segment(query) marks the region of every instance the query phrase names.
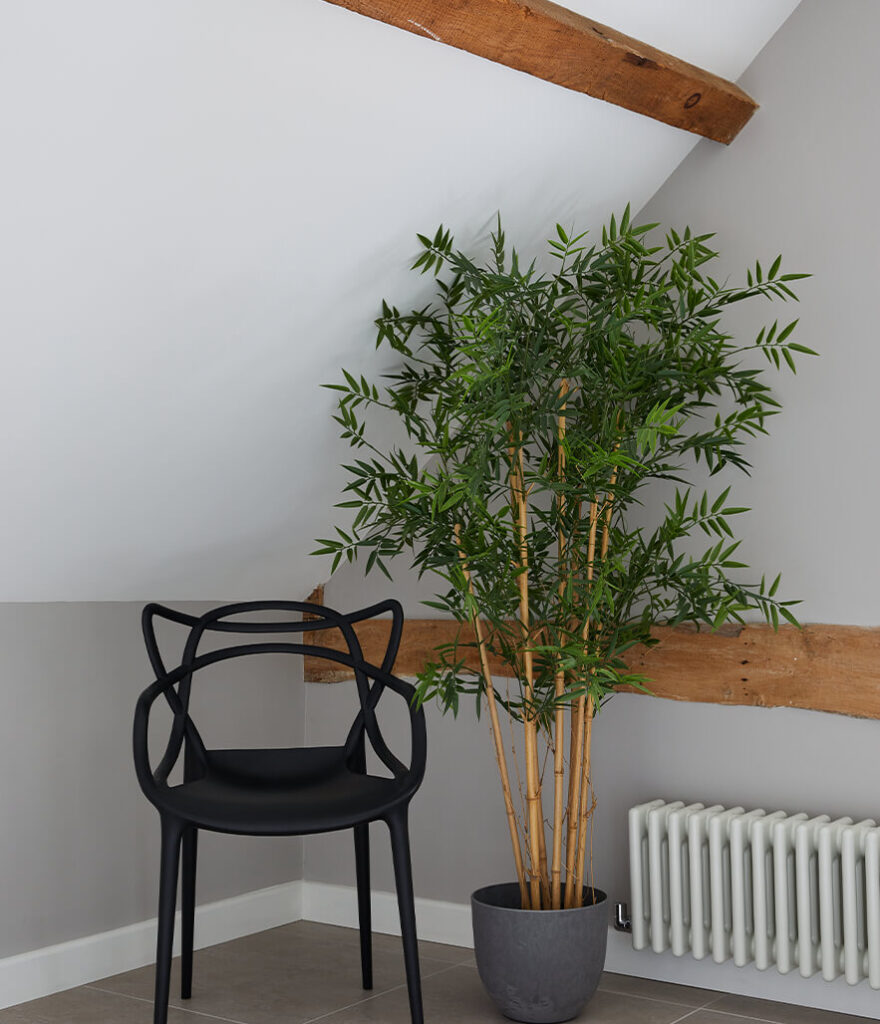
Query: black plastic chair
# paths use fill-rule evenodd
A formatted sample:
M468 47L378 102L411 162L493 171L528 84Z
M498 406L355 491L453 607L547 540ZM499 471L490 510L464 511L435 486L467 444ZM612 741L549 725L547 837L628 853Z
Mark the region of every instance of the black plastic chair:
M147 650L157 678L138 698L134 721L134 757L139 784L160 815L162 831L154 1024L166 1024L178 873L182 853L182 999L191 998L197 840L198 829L249 835L302 835L352 828L354 836L363 988L372 989L372 960L368 823L383 820L390 831L412 1023L422 1024L423 1018L408 831L408 805L423 779L426 751L425 712L413 705L414 688L390 674L402 633L403 615L399 602L388 600L348 615L304 602L266 601L226 605L196 617L156 604L145 606L142 621ZM361 706L343 746L314 748L207 750L188 712L193 676L201 669L220 662L265 653L286 653L326 659L352 669ZM205 632L249 634L298 634L335 627L343 633L349 652L298 642L253 642L197 654ZM374 711L386 688L408 701L412 734L409 768L387 748ZM381 667L365 662L352 624L390 611L392 615L390 637ZM174 716L169 742L157 769L151 769L147 750L150 708L161 694L167 699ZM181 664L169 672L164 666L155 635L156 617L190 628ZM263 612L311 615L303 621L244 620L233 617ZM369 775L366 764L366 739L392 778ZM169 786L168 777L184 750L183 783Z

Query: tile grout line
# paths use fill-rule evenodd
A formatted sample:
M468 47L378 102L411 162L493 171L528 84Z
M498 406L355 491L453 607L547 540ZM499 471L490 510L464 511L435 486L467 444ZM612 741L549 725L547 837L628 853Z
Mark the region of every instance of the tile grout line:
M302 1022L302 1024L316 1024L316 1022L324 1020L336 1014L382 997L392 992L408 988L405 982L363 999L354 1002ZM450 964L442 970L434 972L430 975L426 975L425 978L432 977L436 977L463 965L459 964Z
M708 1009L724 998L727 993L720 993L716 991L705 990L712 993L712 997L706 1002L698 1008L702 1010Z
M467 966L467 962L459 963L451 963L447 961L443 961L435 960L434 963L443 963L444 967L432 970L428 973L423 973L420 968L420 977L424 979L434 977L451 969L463 966ZM424 959L431 959L419 957L420 967ZM402 985L393 986L393 988L405 987L405 983ZM304 1024L310 1024L307 1020ZM383 993L376 993L377 996ZM373 998L376 996L370 996L369 998Z
M672 998L665 998L658 996L649 996L605 987L600 984L598 990L609 994L650 1001L663 1003L667 1005L676 1006L691 1010L705 1009L713 1002L718 1000L711 1000L707 1003L697 1005L681 1003Z
M686 1013L682 1016L677 1018L669 1024L679 1024L696 1013L703 1009L702 1007L696 1007L691 1009Z
M715 1009L711 1012L734 1019L745 1021L749 1024L781 1024L769 1018L757 1017L752 1014ZM725 997L724 993L718 995L707 1003L691 1008L688 1013L670 1022L670 1024L679 1024L695 1013L708 1009ZM665 1000L653 999L652 997L636 996L634 997L656 1002L670 1002ZM620 995L632 996L628 993L613 993ZM793 1006L795 1004L785 1004Z
M720 1015L730 1017L736 1020L742 1020L748 1022L748 1024L781 1024L781 1022L772 1020L771 1018L759 1017L749 1014L744 1014L718 1009L711 1011ZM809 1007L800 1007L793 1004L782 1004L795 1009L818 1009ZM837 1011L822 1010L819 1008L821 1013L830 1014L834 1013ZM725 997L723 993L716 1002ZM865 1020L870 1020L870 1018L865 1018Z
M714 993L714 997L701 1007L703 1009L710 1008L731 993L723 993L715 991Z
M169 1000L168 1009L182 1012L212 1020L222 1021L226 1024L248 1024L246 1022L231 1018L223 1017L193 1009L175 1005ZM143 997L113 991L94 984L88 984L81 987L119 997L152 1005L154 1001Z

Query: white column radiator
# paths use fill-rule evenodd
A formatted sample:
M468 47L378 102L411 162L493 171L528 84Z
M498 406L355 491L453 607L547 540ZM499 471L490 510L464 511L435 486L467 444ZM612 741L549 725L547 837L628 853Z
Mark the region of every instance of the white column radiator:
M732 958L739 967L751 962L761 970L774 965L782 974L797 968L805 978L819 972L829 981L843 974L851 985L866 978L873 989L880 989L880 829L872 819L854 823L852 819L773 812L655 800L629 810L632 941L635 949L671 950L678 957L689 952L698 960L710 955L718 964Z

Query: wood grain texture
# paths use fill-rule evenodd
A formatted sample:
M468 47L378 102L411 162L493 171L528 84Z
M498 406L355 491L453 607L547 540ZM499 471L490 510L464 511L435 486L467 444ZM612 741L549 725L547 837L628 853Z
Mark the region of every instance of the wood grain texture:
M318 605L323 605L324 601L324 584L317 584L305 600L306 603L310 603ZM315 618L314 616L307 614L304 617L307 621Z
M681 627L656 631L661 643L647 651L642 647L631 660L632 667L655 680L650 687L657 696L678 700L772 707L792 707L838 713L863 718L880 718L880 629L841 625L808 624L801 629L782 625L777 634L766 625L750 625L714 634Z
M546 0L326 0L331 3L413 33L452 46L725 144L731 142L757 108L757 104L735 84L592 20Z
M783 625L777 633L765 625L748 625L711 634L686 627L656 629L656 635L662 642L652 649L638 648L628 660L632 668L651 678L650 688L654 696L675 700L772 707L792 707L838 713L862 718L880 718L880 629L850 626L811 624L801 630ZM413 676L425 665L437 645L452 642L458 633L462 640L473 641L471 628L447 619L407 620L394 672L400 676ZM384 620L373 620L356 627L367 661L381 660L390 627ZM345 669L317 659L305 659L305 680L315 682L335 682L352 677ZM322 633L320 643L343 650L341 637L335 630ZM476 671L479 664L475 647L469 651L468 666ZM491 665L493 674L504 675L504 665L496 661Z

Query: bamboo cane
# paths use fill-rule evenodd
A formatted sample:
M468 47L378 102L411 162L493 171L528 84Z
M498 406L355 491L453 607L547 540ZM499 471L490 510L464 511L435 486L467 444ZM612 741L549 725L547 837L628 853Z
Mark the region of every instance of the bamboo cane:
M594 877L593 836L593 831L594 815L596 804L596 798L594 793L591 805L589 831L590 829L589 840L589 853L590 875L590 887L593 903L596 903L596 893Z
M539 781L538 790L538 804L541 814L541 819L539 824L538 837L539 866L542 900L542 906L547 909L552 906L546 845L545 824L543 813L543 788Z
M584 875L584 861L585 857L587 825L590 814L590 808L588 802L590 784L591 762L591 740L592 724L594 716L594 702L592 696L587 699L586 722L582 768L580 784L580 807L577 831L577 855L575 875L575 898L579 906L582 898Z
M518 564L519 612L523 642L523 669L525 680L523 715L526 774L526 798L528 814L528 845L532 871L530 881L532 908L540 907L542 880L539 832L543 831L543 817L540 801L538 762L537 731L533 705L534 696L533 656L530 647L527 528L527 500L525 491L522 440L520 435L515 462L511 468L511 483L516 510L516 527L518 539ZM549 880L544 887L549 891Z
M568 790L565 813L567 825L566 831L565 866L566 887L563 896L563 907L569 907L574 882L569 885L569 879L574 877L574 860L576 845L576 832L572 832L572 821L577 822L579 793L577 775L583 745L577 741L578 706L580 699L571 704L571 717Z
M570 703L570 715L571 721L570 736L568 792L566 802L565 818L568 825L577 814L579 789L575 772L575 767L578 755L578 749L582 747L582 741L579 745L577 736L578 700ZM575 587L574 576L576 572L576 549L575 540L580 519L581 502L577 501L576 512L572 525L572 533L568 540L569 559L568 564L568 572ZM565 851L565 873L566 881L574 872L574 846L567 836ZM563 906L568 906L567 896L563 897ZM569 889L567 884L565 893L569 894L573 889Z
M554 805L551 880L551 908L561 909L561 874L564 801L564 738L565 710L561 700L565 687L565 673L560 669L556 671L554 688L556 701L555 721L554 772ZM559 577L559 597L561 602L565 589L565 554L566 542L562 527L565 505L565 496L560 491L559 498L558 567ZM558 444L557 472L560 483L564 481L566 461L564 446L566 431L565 403L563 404L558 419L557 439ZM568 380L563 380L560 387L560 394L564 399L568 392Z
M608 550L610 535L610 527L613 505L613 489L616 483L618 470L616 466L613 469L609 479L609 489L606 496L604 515L604 521L600 553L600 559L604 561Z
M516 747L515 732L516 722L510 709L511 703L509 678L505 681L506 697L505 709L507 713L507 721L510 739L510 754L514 767L517 783L517 789L522 822L527 821L527 815L525 803L525 792L523 787L518 755Z
M574 755L573 763L570 767L571 777L567 843L566 848L566 879L565 902L566 909L580 902L580 891L575 889L576 875L576 860L578 832L583 808L581 805L584 737L586 716L586 694L578 698L573 740ZM592 582L599 514L598 503L594 500L590 503L587 560L587 583ZM582 640L585 645L589 644L590 620L589 614L585 620L582 632Z
M466 557L462 549L460 524L455 524L454 529L455 540L469 594L473 602L473 606L471 614L472 624L478 644L482 676L484 681L490 717L490 724L501 781L506 812L513 850L515 867L520 890L522 909L529 909L530 905L515 813L511 791L506 757L500 723L498 718L495 694L481 621L476 611L476 601L474 587L471 575L466 563Z
M595 707L591 696L588 702L586 731L585 735L577 832L578 836L575 888L578 898L583 889L588 824L593 810L593 803L588 803L589 791L591 787L591 741L592 723ZM617 468L615 465L610 476L609 487L601 514L603 528L600 546L600 559L604 561L608 549L610 537L610 526L613 507L613 490L617 477ZM588 567L588 577L591 581L593 575L592 559Z

